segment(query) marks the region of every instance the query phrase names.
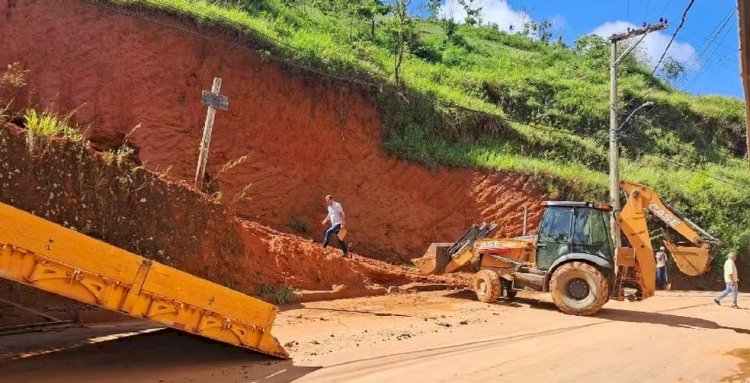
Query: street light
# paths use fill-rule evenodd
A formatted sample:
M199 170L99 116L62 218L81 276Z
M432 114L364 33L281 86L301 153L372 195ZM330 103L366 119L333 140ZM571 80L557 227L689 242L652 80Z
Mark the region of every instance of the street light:
M617 128L616 132L619 134L630 119L642 108L654 105L654 103L650 101L647 101L632 111L630 114L621 125Z

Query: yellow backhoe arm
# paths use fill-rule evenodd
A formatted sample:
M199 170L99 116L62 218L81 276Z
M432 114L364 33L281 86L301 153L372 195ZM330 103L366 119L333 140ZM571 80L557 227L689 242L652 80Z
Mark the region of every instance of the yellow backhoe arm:
M655 286L655 262L645 215L647 210L689 242L693 246L680 246L665 237L664 243L674 259L681 272L691 276L696 276L705 273L710 267L712 258L710 254L711 245L720 245L721 242L690 221L663 203L655 192L645 185L622 181L620 185L622 190L628 195L628 200L618 217L618 224L630 243L640 270L639 280L644 298L652 296Z

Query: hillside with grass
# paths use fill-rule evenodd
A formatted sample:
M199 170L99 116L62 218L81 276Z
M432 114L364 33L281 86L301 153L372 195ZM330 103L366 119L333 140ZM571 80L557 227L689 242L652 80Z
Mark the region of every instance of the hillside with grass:
M493 25L472 25L433 18L417 18L397 6L369 0L357 1L317 0L98 0L102 4L125 10L154 10L225 31L239 49L250 49L265 60L281 62L292 74L353 85L367 93L382 115L382 148L390 154L430 166L458 166L510 171L540 176L550 194L559 198L606 200L609 75L609 45L597 36L582 36L569 46L551 37L543 24L532 24L525 30L506 34ZM690 95L674 88L661 72L652 77L650 68L637 55L629 57L620 69L620 120L646 101L654 102L626 124L622 137L622 178L649 184L676 207L736 248L750 223L750 174L745 163L743 102L734 98Z

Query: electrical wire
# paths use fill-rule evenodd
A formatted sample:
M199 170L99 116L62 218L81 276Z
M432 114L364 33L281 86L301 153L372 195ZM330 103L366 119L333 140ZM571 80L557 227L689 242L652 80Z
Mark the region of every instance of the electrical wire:
M690 1L683 13L681 20L678 26L672 36L660 58L657 63L652 72L652 76L653 76L661 63L676 37L676 36L684 24L688 13L696 0L690 0Z
M744 189L750 188L750 185L744 184L746 185L741 185L737 183L721 178L715 176L710 174L696 169L694 165L690 165L686 164L658 155L653 155L656 157L673 164L682 167L691 171L695 173L700 174L713 179L717 181L725 183L729 185Z

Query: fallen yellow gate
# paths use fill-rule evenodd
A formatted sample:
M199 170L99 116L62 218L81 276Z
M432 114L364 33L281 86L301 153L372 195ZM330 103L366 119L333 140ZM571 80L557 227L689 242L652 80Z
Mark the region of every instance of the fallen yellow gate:
M278 310L275 306L206 280L147 259L79 233L0 202L0 277L8 279L89 304L151 320L179 330L283 358L289 356L270 332Z

